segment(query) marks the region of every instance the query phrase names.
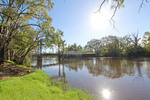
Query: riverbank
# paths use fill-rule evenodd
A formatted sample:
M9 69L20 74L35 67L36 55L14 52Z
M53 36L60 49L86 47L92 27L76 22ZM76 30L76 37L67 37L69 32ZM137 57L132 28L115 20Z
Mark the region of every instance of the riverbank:
M12 77L7 79L1 80L0 81L0 96L2 100L93 100L94 98L94 97L90 95L90 94L79 89L71 88L67 86L60 82L57 82L53 80L50 80L49 76L45 73L45 71L40 70L36 70L35 72L30 74L19 77Z
M5 64L0 65L0 79L6 79L12 77L23 76L33 72L35 71L33 70L34 68L23 66L25 65L19 65L11 61L8 60L3 63Z

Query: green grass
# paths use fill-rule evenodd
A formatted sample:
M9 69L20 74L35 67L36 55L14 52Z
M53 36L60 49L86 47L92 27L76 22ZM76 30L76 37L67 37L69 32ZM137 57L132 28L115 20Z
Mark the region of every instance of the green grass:
M86 92L81 91L83 90L70 88L68 86L64 86L63 83L50 80L49 76L43 71L41 70L36 70L36 72L31 74L20 77L16 77L10 78L4 80L0 80L0 100L89 100L96 99L91 96L91 95Z
M12 61L8 60L4 60L4 62L7 62L13 64L11 65L16 65L17 66L26 68L31 69L35 69L32 67L28 67L24 65L20 65Z

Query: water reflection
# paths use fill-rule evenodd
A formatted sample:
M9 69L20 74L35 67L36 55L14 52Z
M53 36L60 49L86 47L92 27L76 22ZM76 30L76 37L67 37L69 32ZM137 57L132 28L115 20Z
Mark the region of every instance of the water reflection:
M37 58L33 59L34 65L39 69L45 70L49 75L51 75L53 79L64 82L66 84L67 82L70 86L79 88L83 89L87 89L90 93L92 93L96 95L101 99L108 100L142 100L144 97L144 100L149 100L150 96L150 65L150 59L148 58L129 59L125 59L105 58L96 58L76 59L66 59L59 62L57 58L50 58L46 57L48 58Z
M83 61L79 59L74 59L72 60L66 60L62 61L62 65L63 64L68 68L70 69L68 70L74 70L76 73L79 69L82 70L84 62L85 61Z
M60 81L66 84L67 83L69 82L66 80L66 74L64 68L64 64L62 64L62 73L61 70L60 61L59 64L58 67L59 65L58 75L54 75L53 74L52 79L59 81Z
M102 92L101 92L104 99L109 100L110 99L112 94L111 94L110 90L106 89L103 89Z
M147 74L150 79L150 67L145 68L147 69ZM150 65L150 64L148 65L149 67Z
M70 70L75 70L73 71L78 72L78 70L82 70L83 67L85 67L87 68L89 73L90 73L94 76L98 76L102 75L108 78L113 78L111 79L118 78L119 78L125 75L133 76L134 75L137 73L137 77L142 77L142 74L141 67L143 67L143 60L136 60L128 59L130 60L125 59L121 59L103 58L96 58L82 59L67 59L59 62L57 59L43 59L42 57L38 57L37 59L36 57L37 62L36 67L38 69L42 69L42 67L48 67L52 66L57 65L59 66L58 75L59 77L63 76L64 78L66 77L64 69L64 67L66 67ZM147 67L146 66L146 71L149 78L150 78L150 67ZM150 65L150 62L145 61L147 65L148 66ZM61 71L60 66L64 66L62 68L62 74L61 76Z
M135 73L134 70L134 65L133 61L132 63L128 61L124 60L118 60L106 58L94 58L92 59L83 59L85 60L77 59L67 60L61 61L64 63L65 67L66 67L70 70L74 70L76 73L78 70L82 70L83 66L84 66L88 69L89 73L90 73L94 76L97 76L102 75L106 77L113 78L118 78L124 75L124 74L133 75Z
M42 69L42 57L38 56L40 57L37 57L37 64L36 68L38 69Z

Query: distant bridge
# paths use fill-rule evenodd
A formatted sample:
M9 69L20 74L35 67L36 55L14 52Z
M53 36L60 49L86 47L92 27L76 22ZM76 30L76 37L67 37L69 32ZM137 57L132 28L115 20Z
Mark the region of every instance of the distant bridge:
M60 54L60 57L98 57L93 53L68 53L64 54L52 53L48 53L44 54L35 54L34 56L38 57L39 56L50 56L54 57L55 56L59 56Z

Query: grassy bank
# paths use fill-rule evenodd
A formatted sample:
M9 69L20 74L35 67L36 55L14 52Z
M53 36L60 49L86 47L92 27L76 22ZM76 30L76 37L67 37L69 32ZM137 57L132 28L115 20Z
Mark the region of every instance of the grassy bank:
M52 80L49 80L49 78L47 74L44 71L40 70L36 70L36 72L31 74L20 77L17 77L9 78L5 80L0 80L0 99L3 100L92 100L93 98L92 96L87 93L83 92L82 90L69 88L66 86L62 85L62 83L60 82L56 82Z

